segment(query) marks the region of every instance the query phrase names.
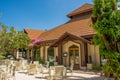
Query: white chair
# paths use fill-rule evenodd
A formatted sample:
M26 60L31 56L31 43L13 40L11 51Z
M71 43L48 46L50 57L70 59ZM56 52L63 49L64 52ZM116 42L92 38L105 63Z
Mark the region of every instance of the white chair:
M74 61L72 59L71 63L70 68L71 75L73 75L73 71L74 65Z
M34 61L33 64L36 64L37 68L39 67L39 61Z
M48 70L49 66L49 62L47 61L46 67Z
M55 80L59 79L63 80L64 76L63 73L64 75L64 68L65 70L64 66L55 66L55 77L54 75L55 79Z
M43 75L46 74L50 73L49 72L49 70L43 67L41 63L40 66L40 71L42 75L43 76L41 77L45 77Z
M29 74L36 74L37 73L36 64L29 64L27 72Z
M57 66L58 64L58 62L54 62L54 66Z
M10 64L10 60L5 60L6 70L8 72L9 72L9 68L11 63Z
M15 73L16 69L16 67L13 63L12 67L11 74L12 79L15 80L15 76L16 72Z
M34 61L33 64L36 64L37 74L39 71L39 61Z
M39 65L39 61L34 61L33 64Z
M8 77L6 72L2 72L1 75L1 79L0 80L8 80Z
M16 70L19 71L22 67L22 65L20 61L16 61L15 63L16 67Z
M22 69L24 73L27 69L27 65L28 66L27 60L23 60L22 65Z
M49 73L48 80L53 80L54 79L55 71L55 67L54 66L50 66L49 71Z

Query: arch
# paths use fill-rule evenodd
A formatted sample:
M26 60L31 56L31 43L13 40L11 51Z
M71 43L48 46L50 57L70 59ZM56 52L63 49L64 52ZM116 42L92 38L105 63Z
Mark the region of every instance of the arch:
M80 48L78 46L74 45L73 45L68 48Z

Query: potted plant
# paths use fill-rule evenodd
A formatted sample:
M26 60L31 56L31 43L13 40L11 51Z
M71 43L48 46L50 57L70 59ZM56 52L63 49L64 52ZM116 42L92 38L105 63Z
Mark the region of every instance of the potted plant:
M90 70L92 69L92 60L90 55L88 58L87 69Z

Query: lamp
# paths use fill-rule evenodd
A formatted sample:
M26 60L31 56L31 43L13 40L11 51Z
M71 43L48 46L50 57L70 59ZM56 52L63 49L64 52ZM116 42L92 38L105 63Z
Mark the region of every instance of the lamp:
M63 57L67 57L67 52L64 52L63 55Z
M64 65L65 67L67 64L67 52L63 52L63 55L64 59L63 57Z

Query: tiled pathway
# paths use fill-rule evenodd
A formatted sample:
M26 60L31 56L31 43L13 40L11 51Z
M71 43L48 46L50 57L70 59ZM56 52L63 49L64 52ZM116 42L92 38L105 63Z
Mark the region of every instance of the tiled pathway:
M85 71L77 70L78 71L74 71L73 74L69 73L67 73L67 77L63 80L104 80L101 76L100 78L100 74L93 72L89 71ZM39 78L43 75L39 74L41 73L33 75L28 75L24 73L22 73L18 71L16 71L16 74L14 79L12 78L8 80L48 80L44 78L46 77L43 78ZM42 76L48 76L48 74L45 74ZM3 68L4 68L4 67L3 66Z
M71 76L71 73L67 73L67 75L66 79L63 80L103 80L102 76L101 78L99 74L89 74L85 72L86 73L82 72L81 74L81 71L76 72L78 73L74 72ZM15 80L48 80L44 78L40 78L41 74L32 75L28 75L23 73L16 72ZM45 76L47 76L47 74L42 75ZM11 80L12 80L12 79L11 78Z

